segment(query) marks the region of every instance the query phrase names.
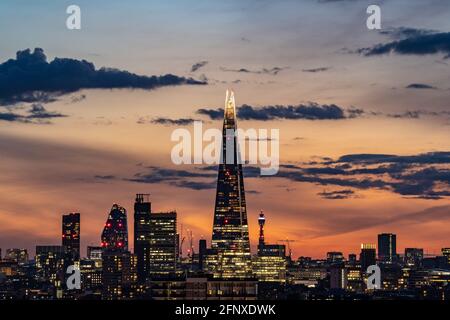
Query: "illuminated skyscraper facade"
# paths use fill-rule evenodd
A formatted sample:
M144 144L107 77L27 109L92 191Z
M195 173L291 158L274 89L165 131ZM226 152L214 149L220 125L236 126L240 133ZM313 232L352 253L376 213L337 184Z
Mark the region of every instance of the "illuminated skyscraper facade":
M136 197L134 207L134 253L137 258L137 271L139 283L144 283L149 275L150 262L149 258L150 254L150 226L151 204L148 194L136 194Z
M239 160L238 147L236 133L237 126L236 119L236 109L233 91L227 91L225 104L223 130L221 162L219 166L213 226L212 245L212 249L217 250L217 258L218 264L214 271L214 276L221 278L247 278L252 276L250 248L246 207L242 165Z
M259 232L258 253L254 259L253 268L255 275L260 282L277 282L284 283L286 280L286 251L284 245L274 244L265 244L264 227L266 219L262 210L258 218L258 223L260 228Z
M114 203L110 212L101 236L101 247L103 248L102 257L102 276L103 290L102 295L103 299L110 300L130 299L135 296L137 277L136 267L137 263L136 256L128 251L127 211L124 208Z
M361 244L361 250L360 257L361 269L363 272L367 270L368 266L377 264L376 263L376 245L374 244Z
M64 249L64 271L71 265L79 265L80 255L80 213L71 213L67 214L62 214L62 246ZM63 279L67 279L67 274L65 274Z
M127 250L128 248L127 214L126 210L122 207L116 204L114 204L109 214L102 233L101 240L102 240L101 245L104 249L111 250Z
M393 263L396 258L397 258L396 245L396 235L391 233L384 233L378 235L378 259L382 262L389 263Z
M165 212L161 213L151 213L150 222L150 233L149 237L150 241L149 248L149 274L151 279L169 278L176 276L177 266L177 216L176 212Z

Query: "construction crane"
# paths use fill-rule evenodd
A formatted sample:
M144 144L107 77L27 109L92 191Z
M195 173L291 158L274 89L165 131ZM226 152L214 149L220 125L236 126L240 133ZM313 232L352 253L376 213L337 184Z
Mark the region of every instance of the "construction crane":
M283 242L287 244L288 252L289 252L289 256L288 256L291 261L292 256L292 252L291 248L290 243L297 242L297 240L294 240L286 239L284 240L278 240L278 242Z

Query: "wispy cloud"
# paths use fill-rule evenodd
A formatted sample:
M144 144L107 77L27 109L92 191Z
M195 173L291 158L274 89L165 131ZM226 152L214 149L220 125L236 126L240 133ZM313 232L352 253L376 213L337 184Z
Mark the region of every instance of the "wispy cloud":
M253 70L246 68L241 68L235 69L231 68L221 67L220 69L223 71L228 72L247 73L259 74L263 74L276 75L282 71L288 68L289 67L277 67L267 68L263 68L259 70Z
M208 64L208 61L201 61L199 62L198 62L192 65L191 70L191 72L195 72L197 71Z

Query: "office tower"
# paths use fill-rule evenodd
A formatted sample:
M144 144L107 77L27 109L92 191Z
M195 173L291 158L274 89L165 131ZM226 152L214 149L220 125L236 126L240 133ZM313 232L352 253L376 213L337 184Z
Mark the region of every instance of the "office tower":
M127 219L127 214L125 209L116 204L114 204L109 214L102 233L101 240L102 240L101 245L104 249L111 250L128 250L128 242Z
M150 222L149 226L150 230L149 239L150 239L149 252L149 270L151 279L162 278L168 278L176 275L177 267L177 258L176 254L177 250L177 242L176 238L177 232L177 216L176 212L168 212L164 213L151 213Z
M450 262L450 248L446 247L448 248L443 248L441 249L442 255L446 257L449 264Z
M27 249L11 248L13 249L7 249L5 255L4 260L14 262L18 264L26 264L28 261L28 254Z
M258 219L259 229L259 246L264 245L265 242L264 237L264 233L265 217L263 211L261 211Z
M284 245L274 244L267 244L264 239L264 232L263 227L265 223L265 218L263 213L261 212L258 219L260 229L260 233L258 249L258 253L254 260L253 269L255 275L260 282L277 282L284 283L286 280L286 251Z
M65 273L63 268L64 266L65 249L63 246L55 245L48 245L44 246L36 246L36 253L35 257L36 271L39 279L45 281L49 281L56 289L61 288Z
M137 285L137 269L136 271L137 260L136 256L128 251L118 249L120 250L106 250L103 252L102 267L103 272L102 279L103 287L102 298L106 300L116 300L131 299L135 297Z
M90 260L97 260L102 258L102 251L103 251L102 247L96 246L87 246L87 258Z
M412 267L420 267L422 266L423 256L424 256L422 248L405 248L404 258L404 262L407 266Z
M102 253L102 279L103 287L102 298L108 300L113 300L130 299L134 297L136 288L137 279L136 264L137 266L136 256L132 254L128 251L128 241L127 218L126 210L115 203L110 212L101 236L103 252Z
M227 91L225 104L224 115L221 162L218 169L218 175L212 238L212 249L217 251L217 258L218 264L214 272L214 277L225 278L246 278L252 276L250 247L243 176L242 168L242 164L237 162L239 158L236 131L236 113L234 95L233 91Z
M361 270L364 274L366 271L368 266L377 264L376 263L376 248L375 244L361 244L361 251L360 256Z
M383 233L378 235L378 259L382 262L389 263L393 263L395 260L397 256L396 247L396 235L391 233Z
M342 252L337 252L333 251L331 252L327 252L327 262L331 264L342 263L344 259Z
M102 256L103 248L99 246L88 246L87 249L87 259L93 262L96 268L101 268L102 266Z
M332 267L330 270L330 289L345 289L347 288L348 276L348 270L345 268L339 267L335 266L337 267Z
M198 248L199 246L199 255L198 253L199 259L199 269L202 270L203 270L204 266L205 257L207 253L207 243L205 239L201 239L200 238Z
M138 282L142 284L145 282L149 275L150 259L149 261L150 253L150 226L151 204L149 200L149 194L136 194L136 197L134 207L134 253L137 258L137 268Z
M348 263L351 265L356 265L357 261L357 256L356 254L352 254L352 253L348 255Z
M80 213L70 213L62 215L62 246L65 247L66 252L72 256L73 260L79 260L80 256Z
M96 292L101 293L102 283L102 274L101 259L100 261L100 265L96 264L98 260L90 259L80 259L80 268L81 278L82 290L86 291L87 290Z

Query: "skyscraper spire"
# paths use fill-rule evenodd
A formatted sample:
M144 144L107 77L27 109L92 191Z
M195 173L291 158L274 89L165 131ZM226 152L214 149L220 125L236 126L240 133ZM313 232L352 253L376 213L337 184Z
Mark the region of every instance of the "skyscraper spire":
M261 210L258 220L259 225L260 229L259 234L259 245L263 245L265 244L264 233L265 217L263 211Z
M214 217L212 241L212 249L216 250L217 254L217 267L214 273L214 277L227 278L246 278L251 277L252 273L251 268L251 260L248 227L242 166L237 160L239 159L237 140L235 133L237 127L236 120L236 112L234 94L232 91L227 91L225 100L221 164L219 165L216 197Z

